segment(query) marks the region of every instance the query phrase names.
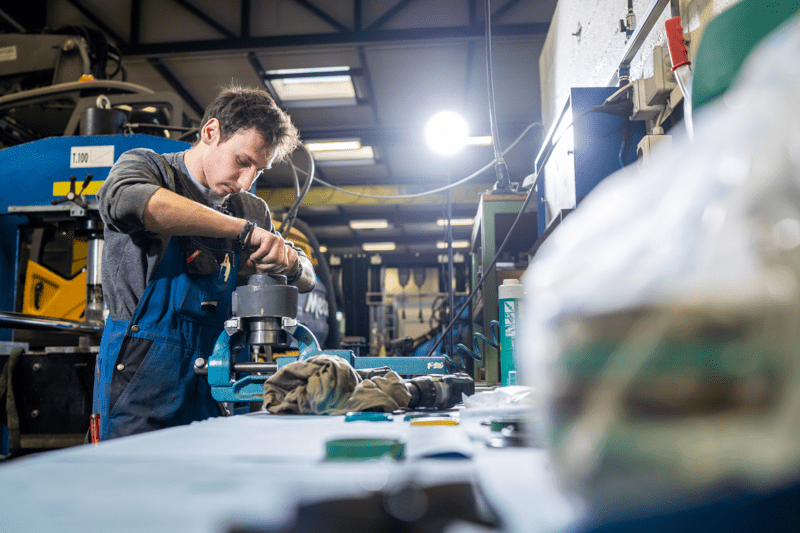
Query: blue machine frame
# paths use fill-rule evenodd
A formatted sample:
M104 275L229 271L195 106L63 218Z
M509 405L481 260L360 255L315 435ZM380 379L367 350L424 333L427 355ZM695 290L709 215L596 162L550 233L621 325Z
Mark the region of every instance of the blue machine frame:
M618 89L614 87L590 87L586 88L572 88L562 112L552 126L536 159L535 167L537 171L545 165L544 175L534 185L537 189L538 235L541 236L561 209L571 209L603 179L621 168L621 162L626 166L636 161L638 144L645 134L645 121L630 121L628 117L612 115L600 112L589 112L592 107L599 106ZM571 188L574 184L574 195L571 204L556 206L558 210L545 209L547 190L562 187ZM621 133L626 122L628 127L624 149L620 158L620 151L622 143ZM572 139L567 138L565 132L571 125ZM569 141L572 141L572 150L566 150ZM557 151L565 147L564 153ZM546 219L549 211L550 220ZM574 183L567 182L574 179Z
M226 330L220 334L208 363L208 380L213 398L221 402L249 402L262 400L264 383L269 378L267 374L247 374L237 379L233 370L234 363L232 345L232 341L242 347L240 354L249 352L238 327L238 321L234 318L226 323ZM317 340L309 328L297 322L283 327L297 341L299 356L278 358L278 368L299 360L304 360L316 355L325 354L339 356L346 360L356 369L380 368L385 366L402 375L447 374L444 357L439 356L425 357L356 357L350 350L321 350Z
M135 148L148 148L160 153L183 151L189 147L189 143L141 134L131 135L117 135L62 137L48 138L0 150L0 167L6 177L3 193L0 197L0 281L0 310L13 312L16 299L20 240L19 226L28 222L28 218L19 212L10 212L9 208L21 206L41 206L42 210L53 209L51 202L55 197L53 184L70 181L70 176L76 176L79 185L90 172L93 176L92 184L106 180L112 162L116 161L122 153ZM109 147L111 155L106 154L102 166L89 167L90 162L76 156L82 147L102 147ZM11 339L11 330L0 328L0 341ZM90 201L90 210L93 206L92 195L86 195Z

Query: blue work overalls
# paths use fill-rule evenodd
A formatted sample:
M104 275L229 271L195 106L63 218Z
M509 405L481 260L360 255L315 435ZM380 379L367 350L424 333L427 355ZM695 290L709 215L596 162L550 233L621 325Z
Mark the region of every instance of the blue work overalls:
M102 440L185 424L222 414L221 406L212 398L207 379L194 373L194 361L200 357L208 359L223 328L223 322L231 316L231 295L236 285L238 266L238 255L221 246L213 253L198 246L195 240L187 237L172 237L161 260L129 321L107 319L97 360L92 411L100 414ZM193 260L204 264L204 273L193 273ZM233 243L220 239L214 239L218 243Z

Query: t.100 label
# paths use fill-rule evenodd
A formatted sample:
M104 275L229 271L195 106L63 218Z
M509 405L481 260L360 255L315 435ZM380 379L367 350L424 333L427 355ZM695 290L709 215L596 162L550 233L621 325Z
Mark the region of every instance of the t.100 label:
M70 168L105 167L111 167L114 163L114 145L104 145L102 146L91 146L71 147L70 160Z

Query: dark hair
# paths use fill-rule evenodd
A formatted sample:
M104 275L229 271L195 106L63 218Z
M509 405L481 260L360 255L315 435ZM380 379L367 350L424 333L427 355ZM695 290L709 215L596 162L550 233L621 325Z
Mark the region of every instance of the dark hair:
M275 150L275 162L280 162L296 149L299 142L299 133L287 114L279 108L273 99L265 90L233 86L222 91L206 109L201 125L205 125L212 118L218 119L220 126L220 142L226 141L239 131L254 128L262 135L264 142Z

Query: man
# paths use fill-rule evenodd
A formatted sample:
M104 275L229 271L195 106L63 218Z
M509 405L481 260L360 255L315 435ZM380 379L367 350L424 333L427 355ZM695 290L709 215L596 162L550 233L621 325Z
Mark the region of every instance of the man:
M265 91L235 88L223 91L207 108L198 140L185 152L160 155L148 149L134 149L121 155L98 193L99 210L106 227L102 277L104 298L109 311L97 360L93 412L100 414L102 440L183 424L221 414L219 405L212 397L206 379L194 375L193 368L197 357L209 358L224 321L231 316L231 295L239 279L246 279L248 273L281 273L303 293L312 290L316 280L312 265L302 251L283 240L272 225L267 203L247 191L262 170L287 157L298 144L298 132Z

